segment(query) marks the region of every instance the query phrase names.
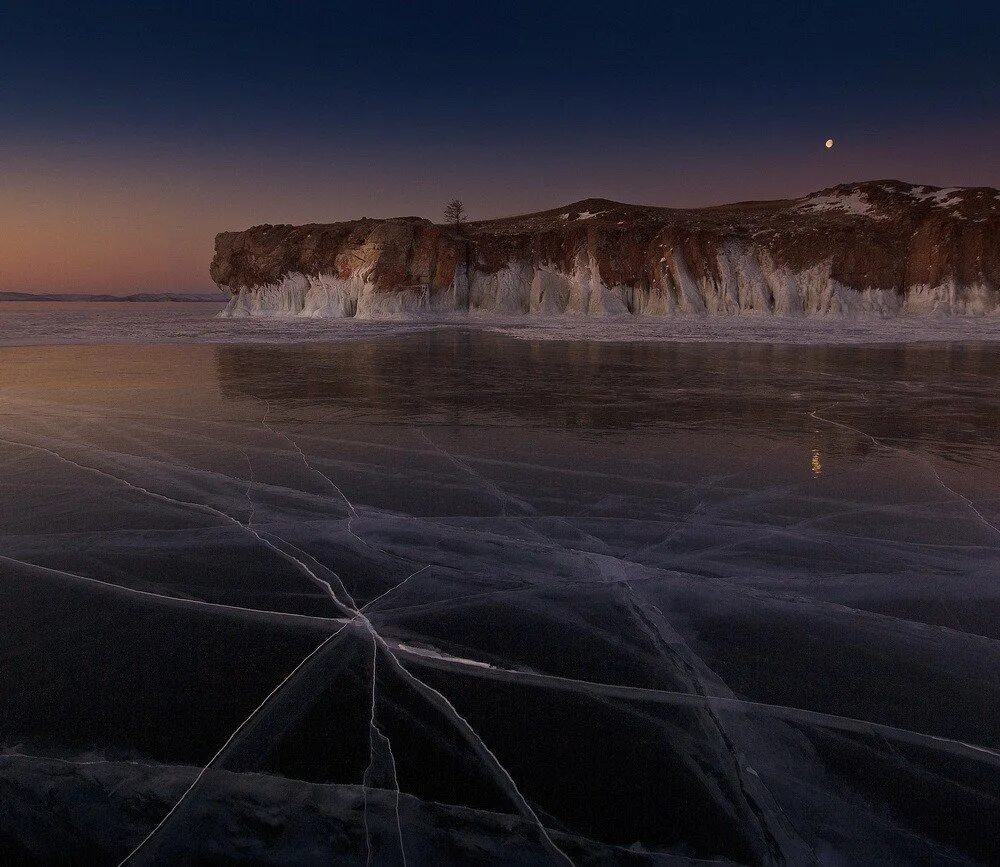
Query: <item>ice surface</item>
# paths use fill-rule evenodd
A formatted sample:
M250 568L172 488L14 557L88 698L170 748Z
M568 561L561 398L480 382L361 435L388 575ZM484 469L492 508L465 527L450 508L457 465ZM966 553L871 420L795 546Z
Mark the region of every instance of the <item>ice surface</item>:
M487 330L432 328L401 336L314 344L71 345L0 347L0 580L6 689L0 707L0 849L8 859L72 857L83 863L170 863L238 857L269 863L687 864L702 859L740 863L978 863L994 857L1000 774L1000 428L995 391L1000 352L994 344L819 346L518 340Z
M867 315L706 315L675 312L669 316L600 317L596 316L466 314L445 316L426 314L379 321L294 315L228 319L216 318L223 305L47 304L9 302L0 309L0 345L171 343L254 344L365 341L425 333L473 330L530 340L784 343L802 345L936 342L941 341L1000 341L1000 316L897 315L884 317ZM931 310L938 299L939 287L910 290L915 303ZM478 288L501 299L505 292L500 271L496 286ZM777 305L785 304L780 280L774 289Z

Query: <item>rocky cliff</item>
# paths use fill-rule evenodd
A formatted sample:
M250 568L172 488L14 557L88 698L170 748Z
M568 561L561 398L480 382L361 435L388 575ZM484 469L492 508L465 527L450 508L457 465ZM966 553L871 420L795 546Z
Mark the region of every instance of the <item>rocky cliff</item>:
M211 277L232 295L224 316L248 315L389 318L455 313L637 315L684 313L758 313L762 314L861 313L1000 314L1000 192L990 188L936 188L889 180L839 185L799 199L744 203L697 209L648 208L595 198L535 214L470 223L457 230L415 217L294 226L266 225L217 235Z

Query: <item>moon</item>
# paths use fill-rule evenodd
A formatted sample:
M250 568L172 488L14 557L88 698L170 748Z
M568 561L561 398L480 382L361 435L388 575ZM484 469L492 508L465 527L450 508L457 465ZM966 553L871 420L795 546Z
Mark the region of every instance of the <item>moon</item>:
M832 138L828 138L825 142L825 146L828 150L832 148L834 144L834 140Z

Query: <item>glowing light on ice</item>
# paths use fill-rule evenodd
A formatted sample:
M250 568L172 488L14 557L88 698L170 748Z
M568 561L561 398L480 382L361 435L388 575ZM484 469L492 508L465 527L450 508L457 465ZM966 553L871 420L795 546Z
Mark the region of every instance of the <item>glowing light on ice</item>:
M811 455L810 467L813 475L817 476L821 475L823 471L822 458L820 451L817 449L813 449Z

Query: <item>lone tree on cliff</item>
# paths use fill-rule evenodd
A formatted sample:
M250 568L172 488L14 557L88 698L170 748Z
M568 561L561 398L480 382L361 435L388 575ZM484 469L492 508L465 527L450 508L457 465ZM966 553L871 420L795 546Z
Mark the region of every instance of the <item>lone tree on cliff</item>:
M446 221L452 224L457 228L461 226L466 217L466 212L463 201L456 199L451 201L445 206L444 213Z

